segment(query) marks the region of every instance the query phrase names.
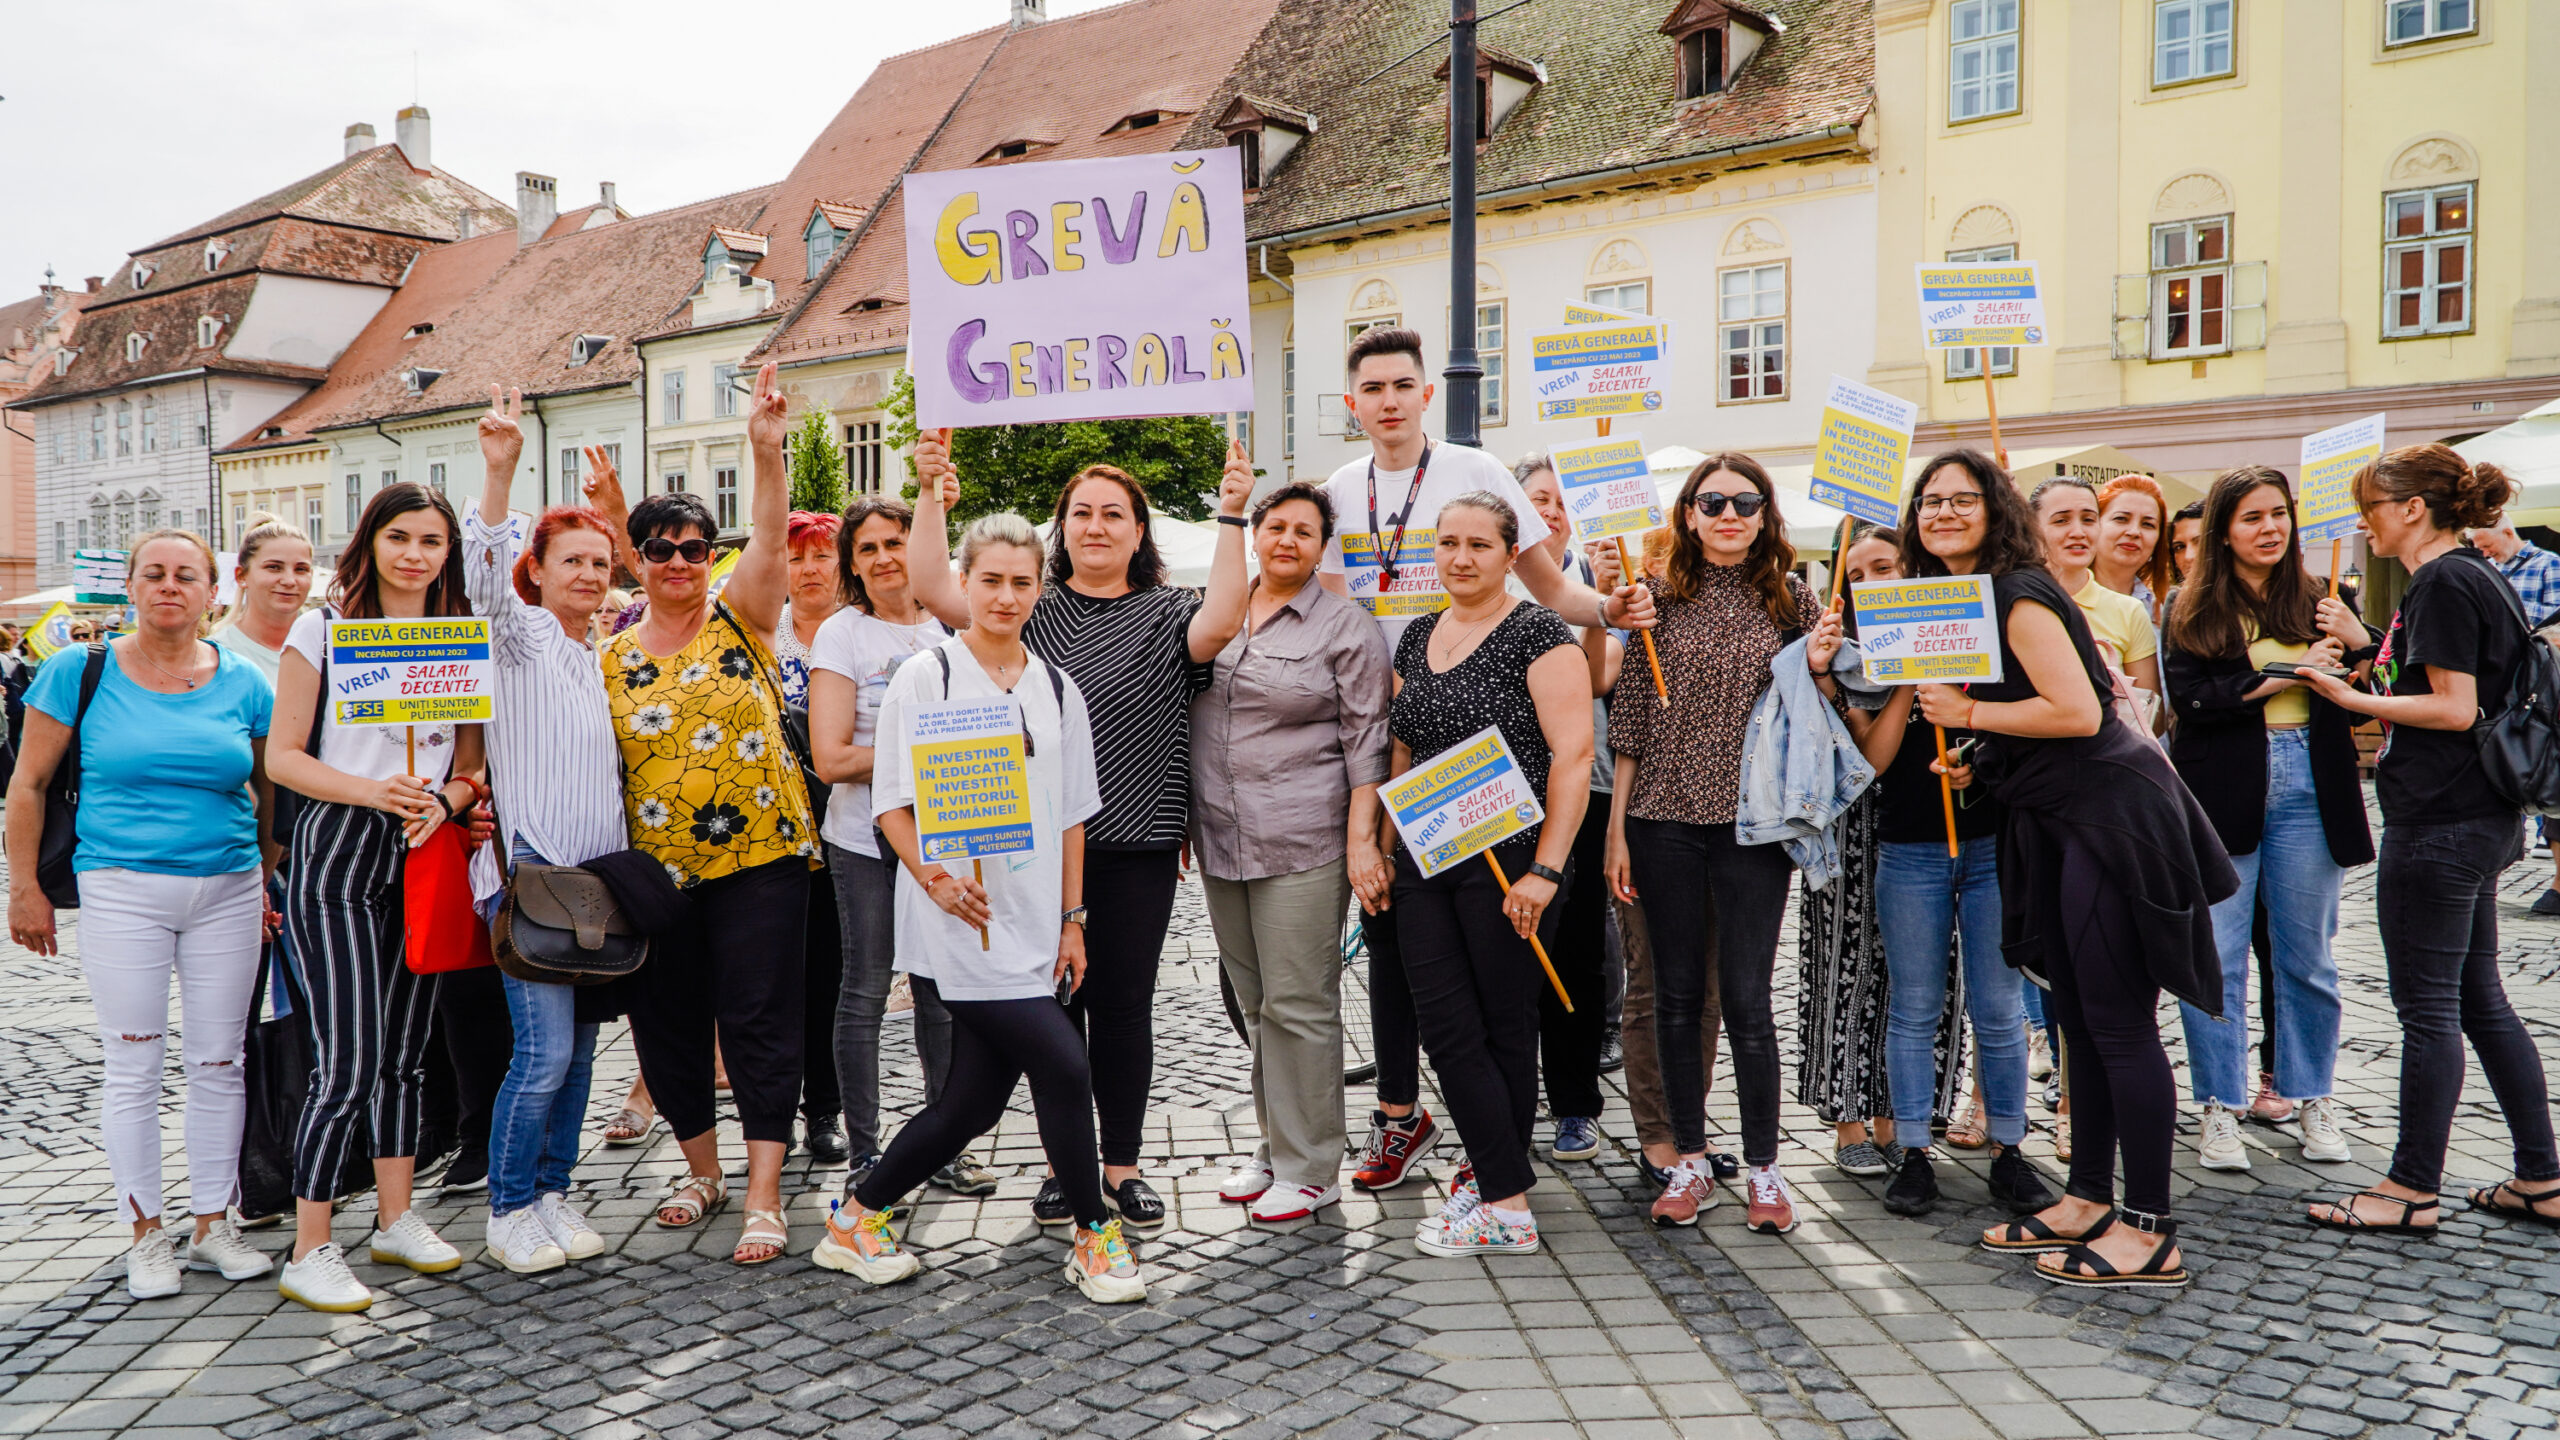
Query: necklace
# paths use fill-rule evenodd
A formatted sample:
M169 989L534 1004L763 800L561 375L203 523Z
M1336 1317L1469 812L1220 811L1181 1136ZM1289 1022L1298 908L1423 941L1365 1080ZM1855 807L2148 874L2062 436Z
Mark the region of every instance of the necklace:
M1447 648L1442 652L1449 668L1454 668L1463 658L1459 647L1462 641L1478 641L1494 627L1508 610L1496 613L1484 621L1467 623L1482 627L1460 636L1453 634L1448 641ZM1441 638L1435 634L1434 640Z
M197 688L201 680L173 672L161 666L137 645L131 653L140 657L147 664L164 676L180 682L189 690Z

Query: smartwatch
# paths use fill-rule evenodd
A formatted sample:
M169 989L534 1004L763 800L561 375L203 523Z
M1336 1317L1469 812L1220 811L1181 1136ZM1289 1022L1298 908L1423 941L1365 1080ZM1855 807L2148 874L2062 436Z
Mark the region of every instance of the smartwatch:
M1546 879L1560 887L1565 883L1566 878L1563 872L1540 863L1532 863L1527 868L1527 874Z
M1215 517L1217 523L1234 526L1240 528L1249 528L1249 520L1243 516L1232 516L1220 514Z

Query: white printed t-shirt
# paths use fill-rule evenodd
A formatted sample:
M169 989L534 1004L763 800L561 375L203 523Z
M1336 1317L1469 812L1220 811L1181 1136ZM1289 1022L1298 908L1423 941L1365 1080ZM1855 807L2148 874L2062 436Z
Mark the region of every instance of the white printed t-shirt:
M1434 556L1437 515L1448 501L1472 491L1489 491L1510 505L1518 521L1519 545L1523 551L1543 541L1550 531L1508 469L1483 450L1435 440L1430 445L1422 484L1411 509L1394 583L1382 601L1377 552L1393 540L1414 476L1413 469L1376 471L1378 536L1370 530L1370 458L1348 462L1324 483L1333 514L1335 535L1327 544L1321 564L1322 574L1345 576L1350 596L1378 619L1391 653L1413 618L1445 608L1449 600L1438 579Z
M982 950L979 932L941 909L901 864L895 891L896 970L932 979L946 1001L1009 1000L1052 996L1063 909L1063 832L1100 812L1101 800L1089 717L1081 691L1062 674L1064 706L1043 662L1034 654L1010 694L1020 703L1031 750L1027 765L1035 841L1032 852L987 857L980 862L991 911L989 946ZM883 742L876 751L872 803L875 815L914 805L914 783L904 715L910 707L943 699L984 699L1008 694L988 677L963 640L955 637L935 647L950 660L949 690L930 650L899 667L889 684L876 721ZM944 867L965 878L970 865L952 861Z
M338 726L324 682L319 699L323 718L318 758L329 767L358 778L382 780L410 773L408 732L415 731L415 773L436 788L450 780L457 726L449 723L408 726L396 724ZM300 653L317 671L325 669L327 625L335 616L328 608L303 613L289 632L286 649Z
M809 650L809 668L838 674L857 685L857 702L852 743L859 748L876 745L876 717L894 673L902 662L950 635L947 628L929 617L917 625L896 625L847 605L823 622ZM868 780L835 783L821 832L829 845L877 859L871 785Z

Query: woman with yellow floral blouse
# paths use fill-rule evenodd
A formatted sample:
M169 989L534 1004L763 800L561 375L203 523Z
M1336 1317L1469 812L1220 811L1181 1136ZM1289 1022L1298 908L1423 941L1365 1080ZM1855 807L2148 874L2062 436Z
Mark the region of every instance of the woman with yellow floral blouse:
M644 1077L690 1166L660 1204L656 1222L670 1229L693 1225L727 1201L714 1126L714 1028L749 1150L746 1221L732 1258L747 1265L775 1259L788 1243L779 1182L803 1076L802 935L816 833L799 767L783 735L772 639L786 596L787 469L783 453L784 403L769 363L759 374L748 426L755 471L750 538L717 599L709 585L714 520L699 498L680 491L643 500L627 521L647 606L642 618L605 644L601 657L621 758L633 843L663 864L692 905L685 931L659 936L631 1003L635 1046Z

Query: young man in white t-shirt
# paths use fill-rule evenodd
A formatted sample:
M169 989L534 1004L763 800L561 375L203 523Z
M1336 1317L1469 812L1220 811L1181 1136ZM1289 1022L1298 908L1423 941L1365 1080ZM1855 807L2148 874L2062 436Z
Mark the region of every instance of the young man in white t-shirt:
M1511 506L1517 520L1520 547L1513 571L1534 599L1577 627L1649 628L1654 620L1649 592L1631 584L1604 596L1565 571L1542 544L1550 530L1506 466L1480 449L1429 439L1423 425L1435 389L1415 331L1382 327L1363 332L1349 347L1346 402L1371 445L1372 455L1340 467L1325 484L1335 523L1320 569L1321 584L1368 607L1384 631L1391 653L1412 618L1446 607L1433 558L1437 514L1452 497L1488 490ZM1437 1139L1437 1126L1418 1106L1419 1046L1413 1004L1396 944L1389 894L1394 869L1381 842L1381 811L1373 798L1355 803L1349 826L1348 869L1363 908L1362 928L1369 952L1372 1044L1378 1063L1378 1106L1354 1184L1364 1189L1386 1189L1407 1179L1410 1164Z

